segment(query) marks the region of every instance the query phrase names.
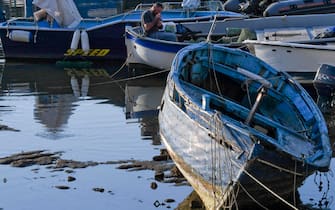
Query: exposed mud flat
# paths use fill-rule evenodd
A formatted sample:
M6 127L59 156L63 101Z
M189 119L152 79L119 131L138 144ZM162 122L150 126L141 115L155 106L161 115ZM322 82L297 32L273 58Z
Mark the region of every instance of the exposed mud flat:
M150 170L155 171L154 179L159 182L168 183L174 183L177 185L188 185L186 180L170 158L166 150L161 150L160 155L154 156L152 160L143 161L135 160L113 160L104 162L86 161L67 160L61 158L63 152L49 152L45 150L37 150L33 151L23 152L0 158L0 164L5 165L12 165L10 166L15 167L44 166L51 171L49 173L63 171L66 173L73 174L75 169L79 169L96 166L104 164L115 164L117 169L120 169L129 171ZM61 190L67 190L71 187L64 185L54 186L54 187ZM106 190L101 187L93 187L93 191L102 193ZM67 176L67 182L73 182L77 179L73 176ZM157 188L157 183L152 181L151 186L152 190ZM37 172L40 169L36 168L31 170Z
M14 128L8 127L10 126L2 125L0 123L0 131L10 131L19 132L20 130Z

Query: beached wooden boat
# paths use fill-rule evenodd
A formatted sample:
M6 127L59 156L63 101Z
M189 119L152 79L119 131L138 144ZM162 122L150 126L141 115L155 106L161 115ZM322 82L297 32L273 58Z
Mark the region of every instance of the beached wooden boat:
M207 43L199 43L184 48L178 52L173 62L160 108L159 120L161 137L171 156L183 174L200 196L208 209L217 209L224 206L237 207L249 207L254 204L260 208L277 202L295 208L293 202L289 203L286 199L294 196L294 190L302 183L305 178L316 170L324 171L328 169L331 157L331 150L326 123L318 107L304 89L285 72L277 71L266 63L246 52Z

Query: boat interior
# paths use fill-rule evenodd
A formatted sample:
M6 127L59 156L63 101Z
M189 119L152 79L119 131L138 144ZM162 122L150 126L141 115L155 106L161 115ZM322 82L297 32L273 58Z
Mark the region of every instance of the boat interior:
M177 41L181 43L198 43L204 41L208 38L208 32L200 29L198 30L192 30L187 27L182 23L164 22L162 31L168 32L175 33L177 38ZM256 33L247 29L237 28L228 28L225 33L212 33L209 40L213 43L227 45L229 44L230 47L240 47L243 41L247 39L251 39L252 40L256 39ZM143 37L144 33L142 27L141 26L129 28L127 30L135 36L138 37Z
M271 82L253 73L247 73L236 66L228 65L224 64L224 58L217 60L209 60L208 56L204 56L204 52L190 52L190 54L184 57L180 73L181 86L185 93L180 92L177 90L173 91L175 102L182 103L188 100L182 98L184 94L189 94L188 98L194 99L193 103L205 110L212 112L219 112L233 121L246 124L258 131L273 139L272 143L293 149L297 156L305 155L310 156L315 144L318 140L320 134L316 120L309 109L305 102L301 100L299 95L293 98L285 96L285 91L289 91L290 87L286 84L285 79L279 77L273 78ZM267 74L264 69L261 74ZM304 145L303 148L295 148L300 146ZM203 104L208 104L204 108ZM179 105L182 107L186 105Z

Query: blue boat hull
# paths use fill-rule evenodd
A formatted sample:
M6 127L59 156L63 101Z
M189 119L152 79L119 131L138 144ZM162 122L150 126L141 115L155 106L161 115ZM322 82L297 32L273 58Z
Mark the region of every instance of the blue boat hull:
M0 29L0 35L6 59L13 59L17 58L24 59L44 59L57 60L61 59L72 60L101 60L122 59L126 59L126 49L124 43L124 31L125 23L118 23L112 25L89 31L87 31L89 38L90 50L87 54L82 50L80 44L77 50L71 50L70 48L74 30L42 30L44 29L34 30L28 29L22 30L30 32L33 37L36 33L36 42L33 38L29 43L10 40L7 34L7 29Z
M17 58L24 59L42 59L97 60L126 59L125 32L125 26L128 25L132 26L139 25L143 11L141 10L134 10L129 12L120 14L106 18L98 19L82 19L78 25L74 28L70 28L59 26L57 22L50 24L45 20L41 20L37 22L30 18L16 18L0 23L0 35L6 59L13 59ZM167 10L162 12L162 19L165 21L184 22L207 21L216 16L218 20L235 17L244 17L243 15L225 11L199 11L185 12L182 10L173 10ZM89 39L90 51L85 53L81 48L80 43L78 48L74 50L70 50L72 39L76 29L87 31ZM15 39L11 36L12 31L16 29L17 35Z
M279 203L295 209L295 202L290 203L285 200L295 196L295 190L303 182L304 178L316 170L327 171L330 163L331 155L331 149L326 124L320 111L312 99L299 84L284 72L277 71L261 60L243 51L206 43L200 43L185 47L178 52L174 60L167 80L167 84L160 108L159 120L161 137L169 152L183 174L200 196L208 209L216 209L227 206L249 207L253 203L257 206L270 208L270 204Z
M159 117L160 127L160 132L163 142L172 158L194 189L200 196L208 209L215 209L219 206L224 205L229 205L229 203L223 204L222 200L227 201L233 192L238 192L236 199L239 208L259 208L261 207L246 194L248 193L253 196L264 206L270 208L274 205L283 205L283 207L287 207L272 194L247 175L246 171L259 180L266 186L270 186L273 191L282 198L291 202L296 194L295 189L301 185L306 176L312 172L312 168L307 169L302 163L295 163L290 156L274 151L272 147L267 148L259 144L253 144L251 139L246 136L241 135L228 126L223 129L228 130L249 143L250 157L246 164L243 163L244 157L238 158L240 154L236 152L229 151L210 136L210 129L201 126L196 122L187 116L181 109L171 102L166 91L163 99L164 103L163 107L164 111L160 113ZM237 164L227 165L227 158L232 158ZM238 180L235 184L228 181L232 178ZM237 167L236 165L246 166L243 170ZM208 121L212 120L209 115ZM215 197L218 199L213 201ZM212 193L215 192L216 196Z

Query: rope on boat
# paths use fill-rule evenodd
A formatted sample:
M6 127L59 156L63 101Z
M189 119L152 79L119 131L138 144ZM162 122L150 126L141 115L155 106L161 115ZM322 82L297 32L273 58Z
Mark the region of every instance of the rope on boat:
M289 173L290 173L296 176L300 176L304 177L304 174L298 173L296 171L292 171L288 169L286 169L282 167L278 166L267 161L260 159L258 159L256 160L262 163L277 169L281 171L283 171Z
M287 205L293 209L297 210L299 209L281 197L265 185L256 178L250 174L247 170L243 169L242 169L244 173L245 173L257 183L269 192L274 196Z
M112 84L116 83L129 81L139 79L156 75L171 71L169 70L171 69L166 69L159 71L142 75L131 77L130 77L123 79L115 80L104 82L97 83L91 84L89 85L92 86L96 86L103 85ZM113 77L122 70L125 64L122 64L122 65L114 74L110 76L111 78ZM56 86L54 87L49 87L52 88L57 89L57 88L61 89L62 88L66 88L70 87L71 89L71 86Z
M206 42L210 43L209 42L211 41L211 37L213 33L214 29L215 31L216 25L217 15L214 15L213 23L212 24L207 37Z
M296 206L296 195L295 190L296 192L295 188L296 190L296 173L295 174L294 172L294 177L293 192L293 205ZM296 172L297 168L297 162L295 159L295 172Z
M216 154L216 141L211 141L211 158L212 168L211 172L212 180L212 185L214 200L214 207L216 208L217 204L216 189L215 190L216 182L216 178L217 178L215 173L216 165L216 159L217 161ZM217 138L218 133L217 132L218 128L217 127L217 120L215 120L217 115L215 114L213 118L214 122L214 131L215 137L213 138Z
M6 21L7 23L6 30L7 34L6 32L6 37L9 37L9 27L11 23L12 22L16 20L18 18L14 18Z
M208 50L210 51L208 51L209 57L209 62L212 63L213 74L214 76L216 86L218 90L219 95L222 97L223 97L223 94L222 94L220 86L218 80L217 75L215 69L214 62L212 62L213 58L212 57L211 49L209 46ZM210 69L209 70L210 72Z
M241 186L237 185L236 193L235 191L234 193L234 188L233 183L235 182L232 182L228 185L233 185L231 186L232 191L226 191L225 194L230 193L230 198L228 194L227 197L228 197L227 201L223 202L223 204L219 206L217 206L216 210L229 209L233 209L233 208L235 204L235 210L236 210L240 209L238 207L237 198L239 191L239 187Z
M124 82L138 79L148 77L159 74L163 73L168 72L171 70L169 69L166 69L156 72L146 74L138 76L136 76L128 78L116 80L108 81L109 82L104 82L92 84L92 86L103 85L107 84L111 84L120 82Z
M264 184L251 174L244 168L234 161L232 160L231 159L232 163L233 163L238 167L247 175L252 179L258 184L262 187L269 192L278 199L291 208L295 210L299 210L299 209L284 199L279 195L273 191Z
M217 112L213 115L214 133L214 138L220 141L211 141L211 150L212 172L212 186L214 198L214 205L215 209L219 209L222 207L229 209L232 209L234 205L236 210L238 210L237 197L239 192L239 188L234 191L234 187L235 183L233 179L235 173L232 161L231 153L229 152L230 148L225 145L226 140L224 138L223 132L224 132L222 123L219 112ZM217 198L216 187L217 183L221 188L221 192L227 196L223 195L221 197L227 197L227 201L220 202L221 198ZM223 189L224 183L222 175L224 174L228 175L229 181L228 185L232 185L228 189L231 187L231 191ZM221 148L224 144L223 154L221 154Z
M34 43L36 43L37 37L37 35L39 28L38 24L36 22L36 29L34 35Z
M242 184L239 182L238 183L239 185L242 189L247 195L250 199L251 199L258 205L262 208L266 210L268 210L268 208L263 205L254 198L246 189L247 188L244 188Z
M119 69L110 76L108 77L112 78L116 75L124 68L127 63L127 61L125 61L119 68Z

